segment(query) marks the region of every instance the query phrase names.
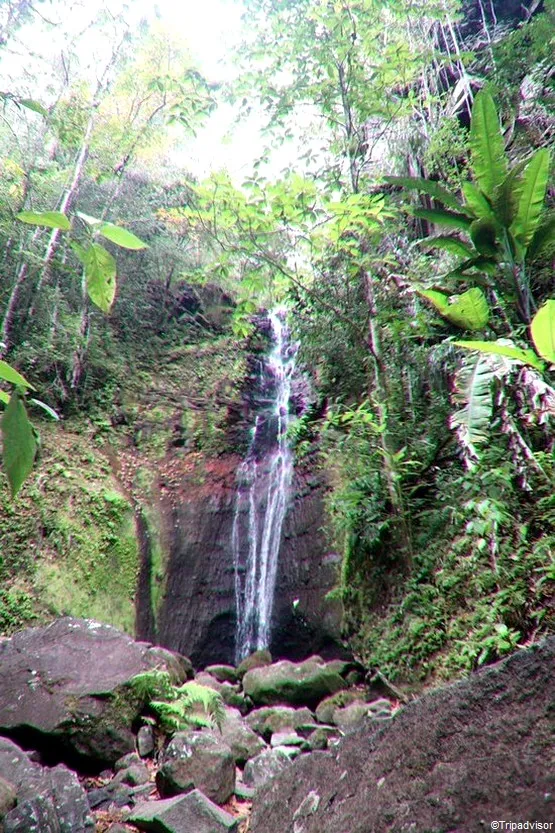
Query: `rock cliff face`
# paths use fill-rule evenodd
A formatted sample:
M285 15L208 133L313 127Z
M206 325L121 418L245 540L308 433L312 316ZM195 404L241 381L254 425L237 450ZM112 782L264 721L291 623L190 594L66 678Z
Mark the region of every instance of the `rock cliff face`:
M231 541L236 486L235 475L240 459L233 455L207 460L198 455L188 455L185 462L176 464L171 480L163 491L162 503L168 559L166 595L159 615L158 640L162 645L187 654L196 666L233 661L236 615L235 614L234 571ZM286 516L280 553L274 609L271 650L277 657L302 658L316 652L323 654L338 654L340 613L337 603L327 601L325 597L335 584L337 556L327 551L322 531L324 482L307 467L297 470L294 478L290 507Z

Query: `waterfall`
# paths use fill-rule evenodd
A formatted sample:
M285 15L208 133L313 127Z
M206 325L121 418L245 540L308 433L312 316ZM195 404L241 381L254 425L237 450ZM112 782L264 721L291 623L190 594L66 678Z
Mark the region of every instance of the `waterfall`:
M295 364L296 346L291 343L283 308L269 313L272 337L272 349L261 364L259 385L262 394L247 456L237 471L237 489L232 534L232 547L235 571L235 593L237 618L236 641L236 661L238 662L254 650L269 646L271 621L282 528L287 507L293 471L293 460L286 434L290 419L289 408L292 376Z

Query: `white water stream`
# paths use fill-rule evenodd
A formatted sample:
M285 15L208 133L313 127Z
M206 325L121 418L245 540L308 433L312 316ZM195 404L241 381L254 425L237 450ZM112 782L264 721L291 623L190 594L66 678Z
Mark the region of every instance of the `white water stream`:
M235 654L237 663L254 650L268 647L282 528L287 507L293 471L293 458L287 442L286 432L290 421L289 410L292 376L295 364L296 347L290 340L284 310L275 310L269 314L272 336L272 348L262 364L260 386L268 395L262 401L256 419L248 455L236 474L238 483L232 534L232 546L235 570L235 589L237 621Z

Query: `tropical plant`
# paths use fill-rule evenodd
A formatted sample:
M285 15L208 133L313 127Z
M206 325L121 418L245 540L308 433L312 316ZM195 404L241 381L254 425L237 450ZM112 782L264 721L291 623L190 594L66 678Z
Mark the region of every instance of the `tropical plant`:
M538 149L529 159L509 167L496 107L488 90L483 90L475 97L469 138L473 179L462 184L463 201L437 182L415 177L385 177L388 182L427 195L436 205L431 208L413 207L410 212L416 217L438 226L445 226L465 235L466 241L454 234L426 237L426 244L463 258L442 280L463 282L471 286L472 298L468 292L450 299L442 293L425 291L421 293L431 301L440 313L464 329L476 330L485 328L490 316L485 292L489 294L504 318L507 337L514 338L520 324L529 325L538 305L530 284L529 271L555 243L555 212L546 210L545 203L550 166L550 154L547 148ZM555 320L549 307L535 324L536 337L541 329L540 344L547 338L545 327L555 327ZM550 352L545 359L552 361ZM532 331L534 345L537 339Z
M174 732L193 727L220 728L225 718L224 704L221 695L213 689L191 681L178 685L174 684L170 674L164 670L156 668L133 677L130 684L154 714L165 731Z

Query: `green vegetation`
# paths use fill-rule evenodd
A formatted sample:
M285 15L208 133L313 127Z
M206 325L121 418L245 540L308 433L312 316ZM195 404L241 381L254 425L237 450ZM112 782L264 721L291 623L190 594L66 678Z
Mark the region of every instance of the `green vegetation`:
M165 553L157 500L180 498L184 472L202 487L206 458L244 453L246 395L263 341L252 316L277 302L287 304L300 347L299 360L313 383L314 403L289 429L298 460L322 467L329 484L326 521L330 545L343 555L334 595L344 603L345 636L364 662L412 685L466 673L554 630L555 300L553 296L554 198L553 0L509 13L498 4L479 4L479 16L458 0L352 0L335 6L314 0L248 0L236 79L219 91L192 64L184 45L157 25L131 32L123 14L99 15L90 23L114 48L96 86L89 79L73 40L71 71L53 66L50 99L39 104L20 78L2 98L6 113L0 128L0 240L2 263L0 370L4 472L17 503L1 493L0 629L5 633L41 617L65 612L98 617L131 630L140 545L136 530L139 516L150 541L150 600L157 611L164 587ZM222 94L240 113L262 112L268 144L241 185L225 170L199 182L195 172L178 171L172 153L185 134L199 128ZM188 715L190 688L177 694L162 682L151 708L172 725ZM279 177L267 166L275 147L296 149Z
M174 684L169 673L160 669L154 669L135 676L131 682L133 689L143 700L146 706L155 716L163 730L170 733L196 727L220 728L225 718L225 708L220 694L212 689L191 681L178 685Z

